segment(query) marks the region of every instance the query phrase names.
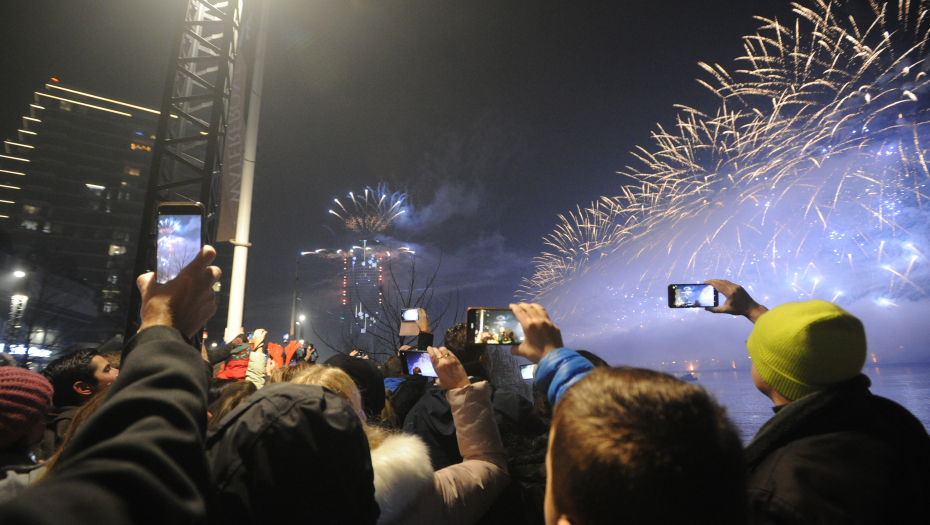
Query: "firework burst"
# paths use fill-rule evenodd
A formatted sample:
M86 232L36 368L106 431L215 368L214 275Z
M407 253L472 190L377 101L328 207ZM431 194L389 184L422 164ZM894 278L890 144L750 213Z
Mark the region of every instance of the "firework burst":
M349 192L346 206L338 199L334 199L340 210L329 210L329 212L343 221L347 229L356 233L367 239L373 239L375 235L382 233L390 227L395 219L406 212L404 205L408 194L401 192L390 192L385 184L379 184L376 188L366 187L363 193L359 195Z
M796 19L789 25L763 18L757 34L743 38L745 53L733 74L718 65L700 64L712 80L699 82L719 96L720 105L712 116L681 105L674 131L657 128L651 148L638 148L634 154L641 164L621 172L635 181L618 196L606 197L561 218L557 229L544 239L548 249L536 259L534 274L524 282L517 296L544 303L558 315L599 308L605 325L665 306L665 285L670 282L698 282L718 276L748 285L761 284L780 300L815 298L838 301L870 297L878 304L893 305L896 299L925 300L930 292L927 254L928 228L928 133L930 0L873 1L818 1L809 7L793 3Z

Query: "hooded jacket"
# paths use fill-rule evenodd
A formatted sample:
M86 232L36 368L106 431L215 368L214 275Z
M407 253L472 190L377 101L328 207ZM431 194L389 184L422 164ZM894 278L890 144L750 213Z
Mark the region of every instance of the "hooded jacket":
M890 400L874 395L869 391L870 381L865 375L859 376L780 407L775 416L764 425L746 448L747 463L750 470L748 484L752 523L909 523L926 519L925 499L930 492L930 437L921 423L904 408Z
M205 495L209 521L216 524L276 523L373 524L378 517L368 441L359 418L349 403L322 387L289 383L272 383L248 398L223 418L207 435L206 448L210 469L210 488Z
M390 436L370 453L374 471L375 495L382 512L378 524L417 523L441 523L445 525L468 525L476 523L510 482L506 464L506 456L492 410L488 382L480 382L446 392L455 425L458 429L457 438L464 462L434 471L430 464L429 450L421 438L413 435L397 434Z

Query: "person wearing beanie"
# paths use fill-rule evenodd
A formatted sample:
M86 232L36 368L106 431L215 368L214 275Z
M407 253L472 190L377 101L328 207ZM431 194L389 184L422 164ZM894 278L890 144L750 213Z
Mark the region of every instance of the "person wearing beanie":
M861 373L867 354L866 334L861 321L835 304L819 300L787 303L769 310L752 299L743 287L721 279L707 282L728 298L724 305L706 309L711 312L745 316L755 325L746 343L753 364L751 370L754 386L773 401L775 415L763 425L745 450L749 474L749 497L752 523L906 523L926 514L921 503L930 490L930 436L918 419L896 402L871 394L869 378Z
M35 463L29 456L30 449L42 439L46 414L51 406L53 390L48 380L36 373L22 368L6 366L0 368L0 467L30 464Z
M44 471L44 467L34 461L30 454L34 446L41 441L45 427L45 417L52 403L53 389L48 380L39 374L13 366L0 367L0 503L23 491L40 477Z

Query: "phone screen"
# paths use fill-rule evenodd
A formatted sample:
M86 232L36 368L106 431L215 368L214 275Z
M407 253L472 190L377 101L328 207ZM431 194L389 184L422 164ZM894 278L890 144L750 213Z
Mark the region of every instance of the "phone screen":
M478 344L520 345L524 339L523 329L516 317L510 309L494 308L469 308L467 320L468 324L468 342Z
M521 375L523 379L533 379L534 375L535 365L531 364L525 364L521 366Z
M404 309L402 315L402 321L414 322L419 320L419 313L418 309L412 308L414 309Z
M200 251L202 246L202 207L191 206L192 209L197 210L197 214L182 214L170 213L171 207L166 209L169 213L159 213L157 237L157 282L164 283L176 277L180 271L192 261Z
M718 295L717 290L710 285L702 284L673 284L669 286L669 306L673 308L708 307L718 306Z
M420 375L426 377L438 377L434 369L428 353L415 351L401 351L401 358L405 363L408 375Z

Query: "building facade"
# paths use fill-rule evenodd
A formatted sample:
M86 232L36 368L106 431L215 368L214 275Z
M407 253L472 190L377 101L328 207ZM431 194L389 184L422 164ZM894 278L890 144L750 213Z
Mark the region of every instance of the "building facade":
M0 161L0 229L7 242L1 248L26 264L26 278L34 281L29 287L32 291L60 280L84 286L93 292L94 316L67 330L74 343L101 343L124 330L130 291L134 284L133 268L148 173L159 115L159 111L64 86L53 81L35 93L15 137L4 141ZM30 299L28 308L41 309L61 306L42 298L56 296L55 291L46 291Z

